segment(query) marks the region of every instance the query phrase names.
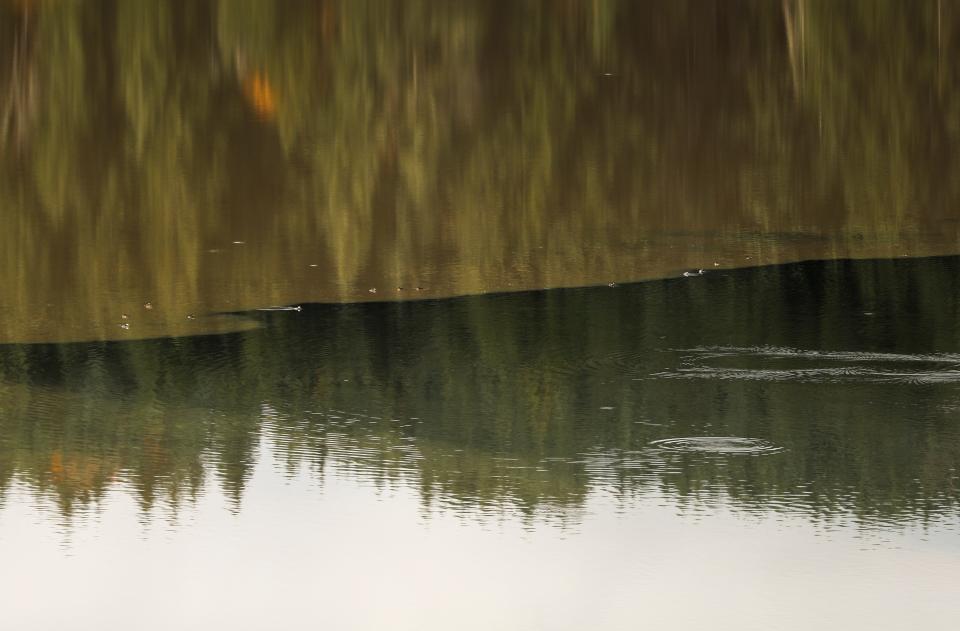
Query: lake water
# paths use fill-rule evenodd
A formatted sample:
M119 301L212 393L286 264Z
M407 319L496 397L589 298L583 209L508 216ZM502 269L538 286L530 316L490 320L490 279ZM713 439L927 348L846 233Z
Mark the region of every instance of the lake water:
M9 629L811 629L953 629L960 614L960 172L960 6L952 2L467 1L5 2L0 9L0 607Z

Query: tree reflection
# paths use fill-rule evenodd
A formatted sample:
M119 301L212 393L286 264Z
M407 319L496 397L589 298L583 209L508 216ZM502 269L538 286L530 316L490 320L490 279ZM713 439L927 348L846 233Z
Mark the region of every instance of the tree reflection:
M405 298L411 286L435 296L655 278L718 263L722 268L803 259L941 254L956 252L954 157L957 82L952 65L959 16L951 3L784 1L780 2L405 2L158 2L5 2L2 23L0 203L4 218L0 340L12 341L123 339L223 330L185 316L304 301L332 302L390 298ZM158 306L150 315L138 309L147 300ZM138 314L122 330L119 314Z
M628 502L656 491L685 506L718 497L744 510L789 511L813 519L852 518L867 523L904 523L957 513L960 446L954 420L958 404L954 363L958 348L957 259L936 259L920 262L806 264L629 286L401 304L322 306L268 315L265 329L231 335L119 343L0 347L0 490L19 480L38 494L54 497L65 514L97 501L113 486L135 491L145 511L159 503L176 507L217 482L239 507L263 445L291 476L303 468L318 478L332 474L375 486L415 486L429 510L525 512L535 518L573 519L591 493L600 489ZM724 458L664 454L649 447L658 437L699 435L759 436L787 449L775 456ZM699 349L718 345L748 350L716 357L697 378L684 378ZM791 356L749 351L758 348L857 352L844 364L825 355ZM725 378L724 369L744 371L753 378ZM811 379L810 369L826 370L827 378Z

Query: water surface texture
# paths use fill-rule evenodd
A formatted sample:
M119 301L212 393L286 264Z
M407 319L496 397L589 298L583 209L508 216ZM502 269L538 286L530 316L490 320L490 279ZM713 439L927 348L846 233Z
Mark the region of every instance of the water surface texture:
M944 1L404 1L57 2L2 0L0 12L0 626L12 629L764 629L953 629L960 613L960 163L960 4Z

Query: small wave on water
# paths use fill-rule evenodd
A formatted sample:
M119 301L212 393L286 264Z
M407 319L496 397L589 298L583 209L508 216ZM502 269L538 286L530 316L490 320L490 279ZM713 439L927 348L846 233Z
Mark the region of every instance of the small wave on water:
M643 373L645 358L641 353L625 351L620 351L597 356L571 357L558 352L548 357L544 363L545 370L556 375L565 376L603 373L604 372L613 372L626 375L639 375Z
M752 356L766 358L829 360L857 362L885 361L890 362L926 362L955 364L960 365L960 354L952 353L909 354L856 351L833 351L798 349L783 347L762 346L756 347L732 347L719 346L715 347L702 347L691 349L684 349L684 352L694 353L703 358L712 357L733 357Z
M960 355L951 353L935 354L903 354L870 352L809 350L775 347L710 347L679 350L683 355L679 367L658 373L654 377L674 378L809 382L820 383L886 383L921 384L960 383Z
M650 445L655 448L666 451L689 453L701 453L723 455L765 455L782 452L783 448L763 439L740 437L695 436L693 437L683 437L669 438L652 441Z

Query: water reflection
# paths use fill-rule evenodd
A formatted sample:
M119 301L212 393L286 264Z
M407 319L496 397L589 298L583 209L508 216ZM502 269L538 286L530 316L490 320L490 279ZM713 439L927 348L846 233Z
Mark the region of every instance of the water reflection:
M853 2L626 2L406 2L311 1L62 3L9 0L0 4L0 247L0 340L11 342L128 339L225 331L239 322L187 317L286 304L419 298L533 288L593 285L677 275L686 269L721 268L818 258L917 256L958 252L957 81L960 11L955 3Z
M599 494L625 506L659 497L695 511L714 502L750 513L778 512L816 521L838 519L869 525L919 524L957 517L960 432L955 422L960 394L954 374L960 352L957 323L960 259L815 263L733 271L609 288L573 289L403 303L307 306L301 311L259 312L262 328L237 334L131 342L0 347L0 495L16 483L68 516L99 502L115 488L130 489L144 512L190 504L216 484L238 509L257 463L266 458L288 476L308 475L322 485L329 476L373 489L414 488L426 513L449 512L475 516L525 515L534 522L578 523L590 497Z
M86 1L0 0L0 557L5 623L12 628L459 628L669 628L811 628L830 618L845 628L948 628L957 618L960 428L958 258L912 258L960 253L957 168L960 5L951 1L494 0Z

